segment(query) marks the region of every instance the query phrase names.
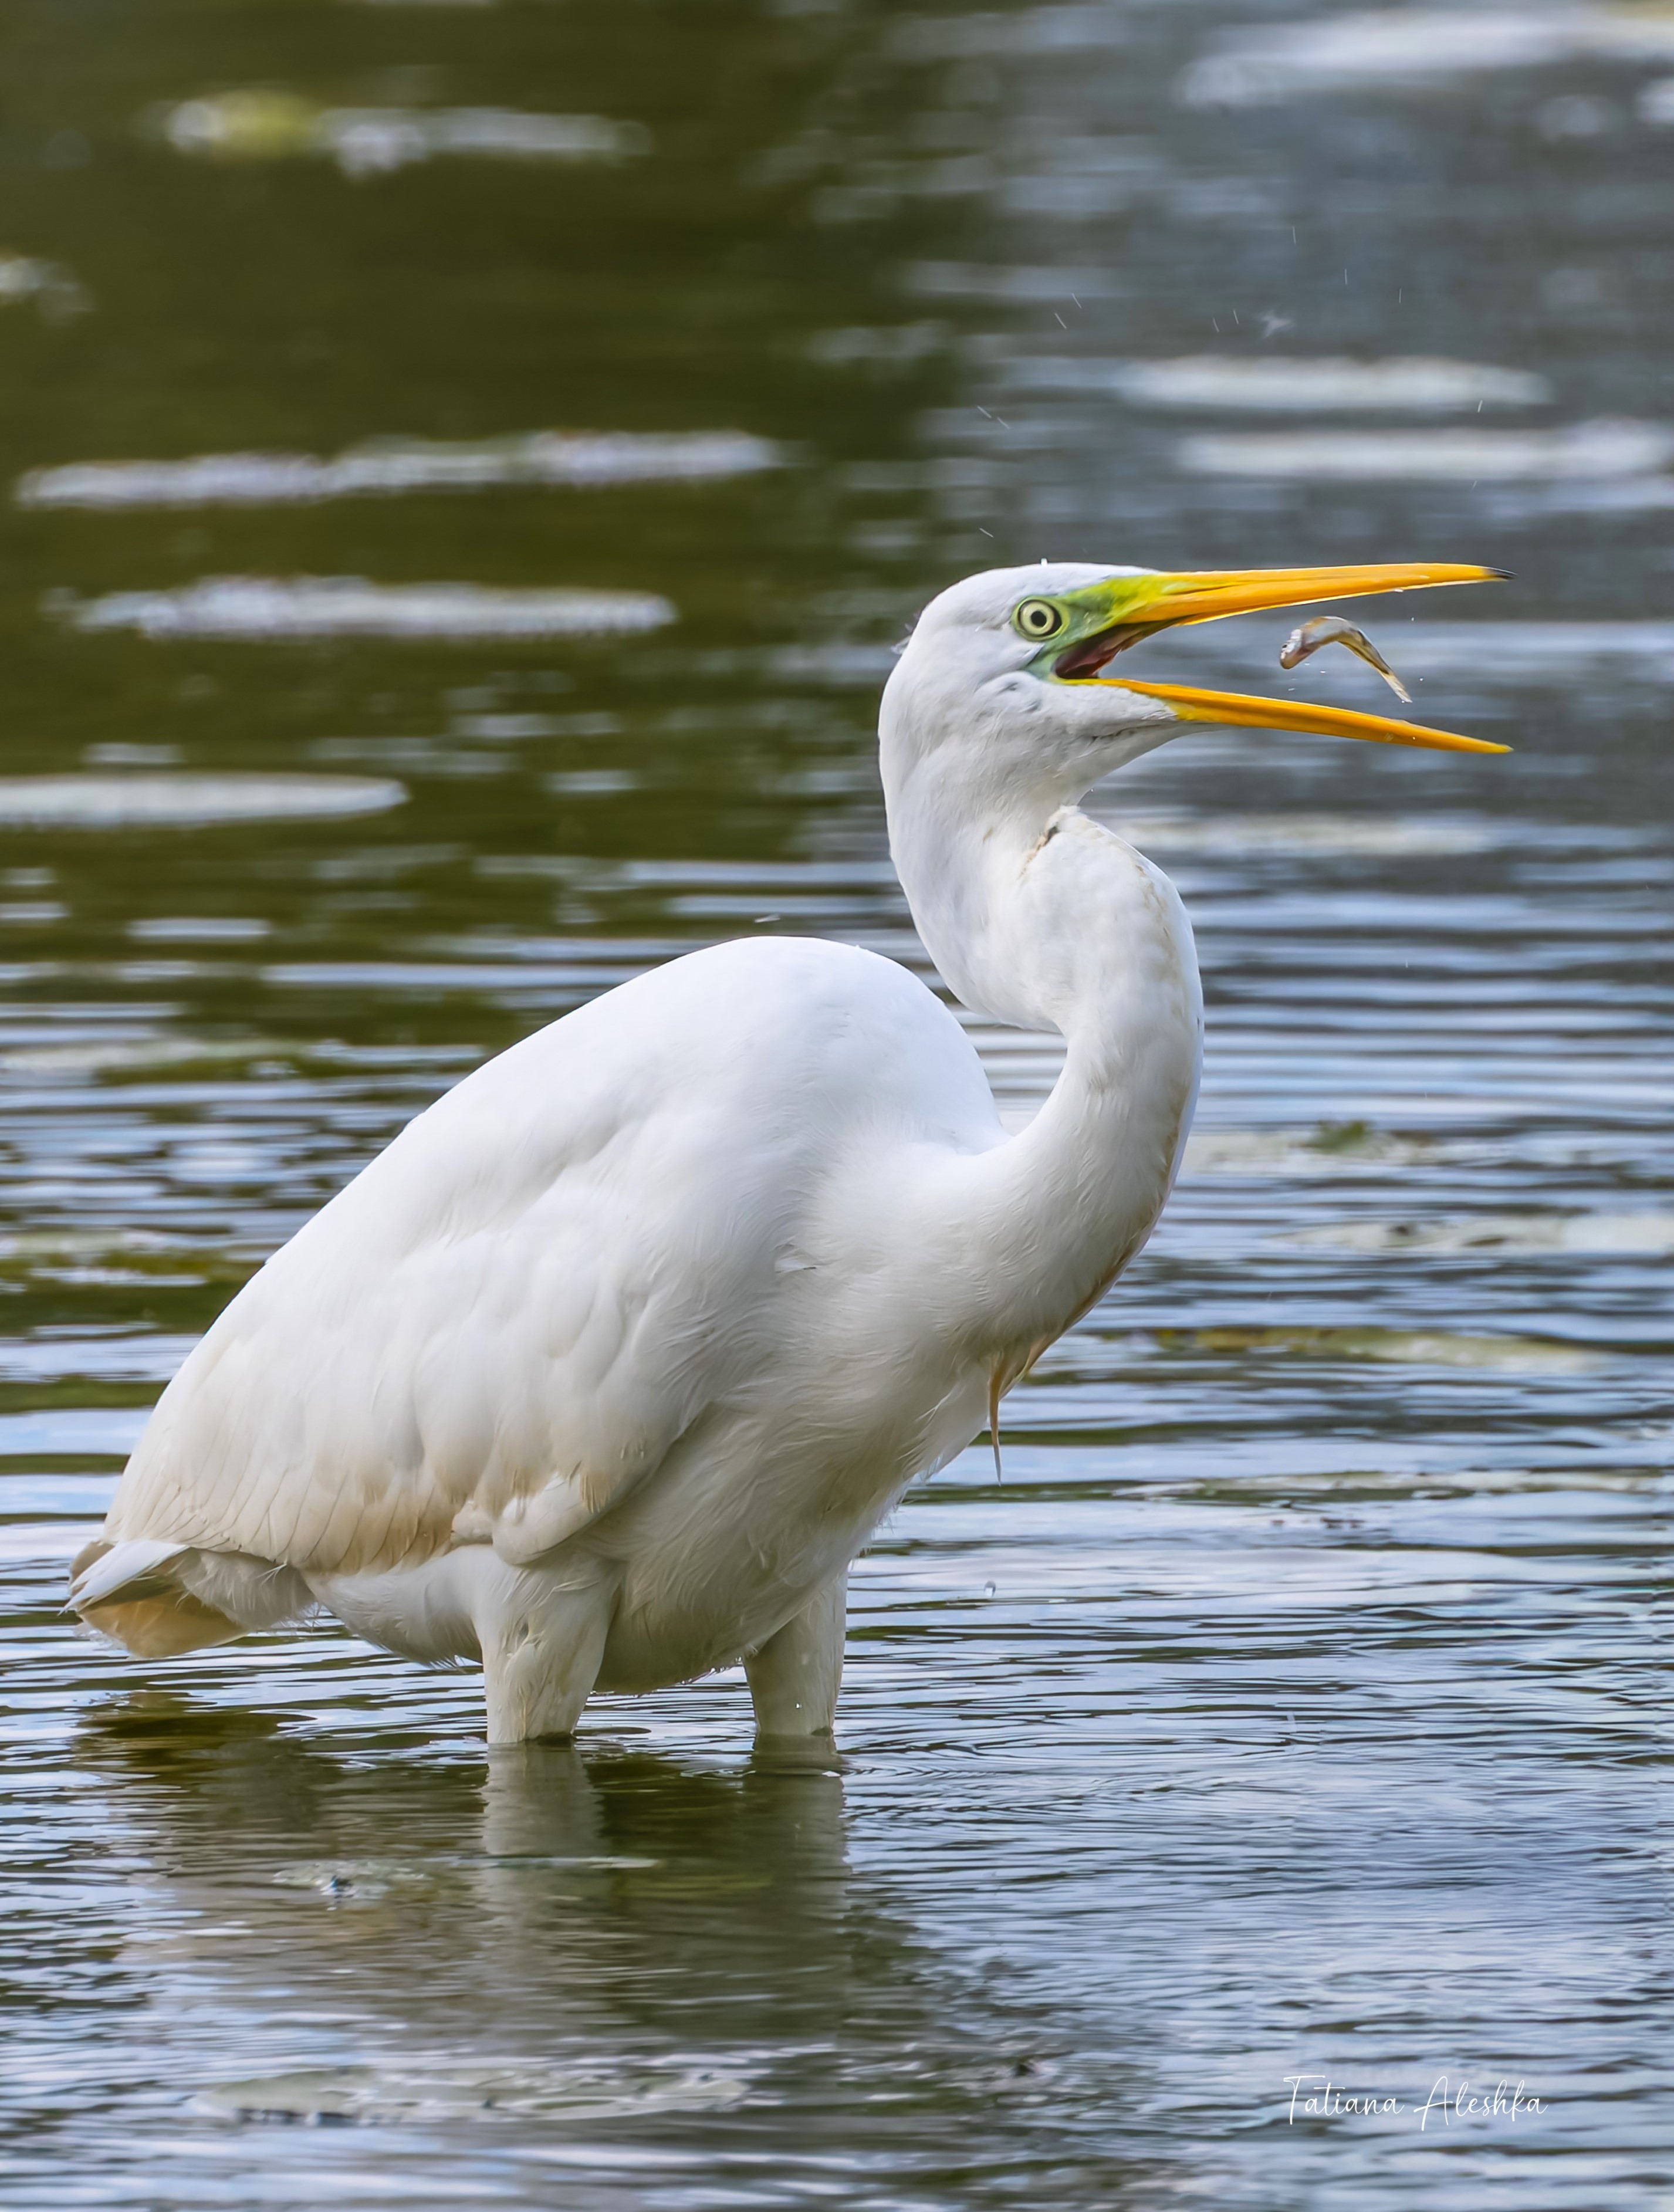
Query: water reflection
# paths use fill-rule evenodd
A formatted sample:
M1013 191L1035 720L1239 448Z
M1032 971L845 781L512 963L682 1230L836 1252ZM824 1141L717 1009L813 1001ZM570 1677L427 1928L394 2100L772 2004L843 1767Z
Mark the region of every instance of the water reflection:
M354 577L270 579L239 576L206 578L177 590L122 592L78 602L72 593L54 595L52 611L83 634L130 629L149 638L258 641L320 638L540 639L552 637L635 635L666 626L676 617L674 606L657 594L520 587L492 588L470 584L378 584Z
M20 507L120 509L311 503L341 498L439 490L478 490L531 486L581 488L650 482L699 482L751 473L777 465L782 458L770 442L740 433L566 434L543 432L480 442L374 439L328 459L294 453L202 454L181 460L72 464L27 472L14 494Z
M0 253L0 305L30 301L48 320L60 320L89 311L93 302L72 273L58 263L32 257Z
M1674 57L1674 26L1652 9L1535 5L1509 9L1467 7L1343 11L1332 21L1269 25L1258 31L1225 34L1181 76L1180 94L1188 105L1209 108L1243 106L1355 88L1421 92L1458 78L1598 58L1635 62Z
M149 1692L94 1709L79 1727L74 1760L97 1801L88 1812L143 1875L143 1909L112 1956L118 1978L142 1978L173 2062L166 2073L172 2100L222 2129L199 2138L205 2173L239 2164L249 2130L297 2121L352 2123L367 2132L318 2153L286 2142L295 2185L324 2169L336 2191L373 2172L412 2203L449 2197L472 2176L502 2190L531 2166L617 2174L624 2203L651 2176L666 2202L679 2184L735 2187L757 2202L760 2155L771 2142L778 2186L920 2173L941 2187L960 2169L996 2202L1048 2148L1044 2110L1067 2062L1046 2018L942 1960L849 1860L841 1775L807 1753L708 1771L621 1746L527 1747L481 1762L424 1755L336 1759L268 1715ZM165 2076L137 2034L105 2062L140 2125ZM235 2065L189 2024L220 2011L251 2023ZM983 2139L981 2176L972 2168L972 2131Z
M922 2206L1458 2207L1578 2212L1654 2196L1667 2161L1665 1826L1652 1785L1666 1679L1653 1622L1671 1455L1669 578L1666 9L1107 4L921 10L155 5L142 13L35 11L9 40L0 314L0 616L9 690L0 820L0 1471L10 2059L0 2091L0 2195L11 2205L273 2202ZM1432 556L1514 569L1490 610L1397 600L1367 621L1430 719L1513 744L1493 773L1285 738L1200 735L1164 749L1099 800L1183 888L1209 998L1207 1079L1187 1174L1144 1261L1007 1402L1004 1488L980 1452L915 1496L857 1572L841 1777L752 1773L740 1681L601 1710L577 1762L489 1768L474 1677L427 1674L325 1631L138 1671L70 1633L63 1583L162 1380L248 1273L407 1119L489 1051L676 951L761 928L831 933L922 966L885 852L873 749L876 699L904 623L955 574L1044 554L1174 568ZM258 87L297 88L292 139L325 113L606 117L651 134L630 159L561 163L447 153L351 180L325 144L292 158L189 159L134 118ZM1441 2070L1522 2074L1555 2104L1540 2133L1289 2126L1282 2076L1301 2067L1421 2099ZM1135 672L1364 704L1364 669L1275 665L1290 617L1174 633ZM1014 1121L1053 1079L1056 1042L974 1027Z
M1594 421L1549 431L1382 429L1374 434L1255 433L1194 437L1181 443L1178 464L1190 473L1254 477L1270 481L1290 478L1361 481L1478 481L1660 477L1674 455L1674 431L1655 424Z
M111 829L151 823L189 827L227 823L362 816L401 805L406 797L403 786L390 780L347 776L130 774L118 776L85 775L66 777L0 777L0 825ZM182 925L174 933L227 940L263 933L233 916L222 927ZM64 919L63 910L9 915L10 921ZM167 933L153 923L140 925L137 933L154 937Z
M1552 398L1547 380L1529 372L1440 359L1409 357L1362 362L1343 357L1306 358L1265 353L1251 357L1204 356L1151 361L1102 362L1095 359L1034 356L1014 364L1010 373L1018 389L1080 394L1106 392L1133 404L1166 410L1198 410L1303 414L1480 411L1484 405L1537 406Z
M542 114L499 108L413 109L393 106L339 108L321 106L297 94L253 88L189 100L157 112L149 121L172 148L184 155L226 161L259 161L305 155L328 156L351 179L382 175L443 155L541 162L614 161L649 150L650 135L642 125L589 115Z

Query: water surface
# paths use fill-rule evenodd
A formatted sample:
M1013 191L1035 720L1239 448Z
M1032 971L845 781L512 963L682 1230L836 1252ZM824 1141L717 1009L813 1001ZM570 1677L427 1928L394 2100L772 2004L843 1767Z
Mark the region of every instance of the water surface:
M0 796L0 1541L6 1560L4 2203L956 2207L1638 2206L1674 2185L1662 1568L1668 1526L1674 1152L1670 1131L1674 335L1667 289L1674 33L1658 9L1405 10L1110 3L948 11L297 4L81 3L20 11L2 32L0 607L10 710ZM1186 1175L1150 1250L1005 1407L1003 1487L984 1443L911 1498L855 1571L838 1771L752 1763L741 1677L591 1707L576 1747L485 1757L476 1676L422 1671L325 1627L147 1667L76 1637L60 1614L65 1574L166 1376L249 1271L417 1109L485 1054L659 959L750 930L810 931L923 963L887 862L871 732L890 647L933 589L973 568L1046 556L1189 567L1431 556L1505 564L1513 586L1371 606L1363 618L1431 720L1514 744L1510 759L1467 762L1251 732L1187 736L1098 798L1178 880L1197 927L1210 1016L1205 1091ZM1341 654L1281 674L1281 615L1155 643L1146 672L1378 707L1377 679ZM1025 1115L1053 1077L1053 1041L978 1030L1001 1103ZM1308 2115L1323 2081L1400 2110Z

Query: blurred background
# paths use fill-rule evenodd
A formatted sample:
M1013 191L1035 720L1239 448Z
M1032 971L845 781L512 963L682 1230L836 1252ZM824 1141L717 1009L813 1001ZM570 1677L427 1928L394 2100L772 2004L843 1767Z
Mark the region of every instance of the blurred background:
M1637 2206L1671 2185L1666 1813L1654 1799L1671 1403L1670 703L1674 655L1674 9L1659 1L1383 7L1269 0L1064 0L974 11L672 0L16 0L0 23L0 1551L5 1559L8 2070L0 2085L0 2202L103 2204L734 2206ZM891 648L928 596L965 572L1047 556L1174 568L1429 558L1503 564L1514 583L1357 611L1432 721L1514 744L1509 759L1467 761L1247 732L1187 735L1094 799L1177 878L1197 925L1210 1020L1203 1099L1184 1177L1151 1249L1005 1407L1006 1486L981 1446L911 1498L855 1575L841 1772L752 1767L741 1679L592 1707L578 1748L484 1760L477 1677L429 1674L323 1629L147 1667L78 1639L59 1613L65 1577L163 1381L240 1282L414 1112L485 1055L653 962L752 929L835 934L924 967L887 860L873 730ZM1346 654L1279 671L1283 615L1159 640L1140 672L1378 708L1388 695ZM976 1028L1002 1103L1024 1115L1052 1080L1054 1041ZM1543 2114L1417 2121L1440 2075L1541 2097ZM1289 2114L1290 2076L1403 2104L1374 2120Z

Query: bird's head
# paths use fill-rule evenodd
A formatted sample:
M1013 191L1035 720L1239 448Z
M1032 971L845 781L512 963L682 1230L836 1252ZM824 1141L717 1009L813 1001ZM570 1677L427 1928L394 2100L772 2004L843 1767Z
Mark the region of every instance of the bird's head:
M1106 672L1117 655L1161 629L1245 612L1443 584L1493 580L1505 572L1469 565L1394 564L1320 568L1167 573L1075 563L1044 564L972 575L941 593L922 613L885 690L881 722L886 785L897 787L927 766L938 783L957 780L976 806L1045 814L1078 798L1097 781L1196 723L1283 729L1447 750L1497 752L1507 748L1382 715L1114 677Z

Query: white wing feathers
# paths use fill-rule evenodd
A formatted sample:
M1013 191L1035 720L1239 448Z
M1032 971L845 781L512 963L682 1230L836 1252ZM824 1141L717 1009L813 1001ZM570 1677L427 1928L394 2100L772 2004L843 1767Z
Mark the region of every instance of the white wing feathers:
M103 1534L107 1541L158 1538L326 1573L368 1572L423 1558L454 1541L486 1541L520 1565L551 1548L621 1498L749 1361L752 1312L772 1284L772 1255L813 1175L805 1151L814 1117L767 1099L757 1054L737 1051L738 1011L703 1004L712 994L659 990L657 973L574 1014L490 1063L423 1114L256 1275L191 1355L161 1400L131 1463Z
M155 1571L180 1558L186 1547L168 1540L139 1540L116 1544L85 1569L76 1573L71 1586L71 1605L78 1609L94 1608L119 1592L137 1598L160 1594L168 1584Z
M306 1576L362 1575L417 1564L454 1545L488 1543L515 1565L536 1559L622 1501L700 1421L764 1419L764 1389L789 1389L825 1352L794 1338L811 1307L785 1289L828 1233L855 1241L852 1193L871 1188L891 1142L928 1131L939 1144L999 1138L986 1079L956 1023L906 970L855 948L784 939L732 943L688 957L606 994L482 1067L418 1118L253 1278L198 1346L164 1394L127 1469L100 1539L79 1559L114 1621L123 1586L113 1552L143 1544L180 1553L172 1567L144 1554L143 1577L170 1576L206 1610L195 1628L159 1599L137 1600L117 1632L132 1648L180 1649L307 1601Z

